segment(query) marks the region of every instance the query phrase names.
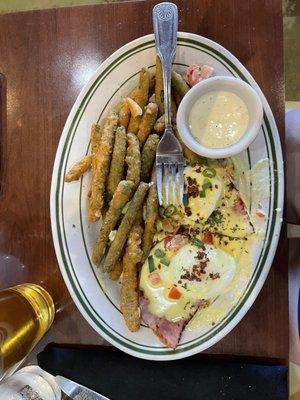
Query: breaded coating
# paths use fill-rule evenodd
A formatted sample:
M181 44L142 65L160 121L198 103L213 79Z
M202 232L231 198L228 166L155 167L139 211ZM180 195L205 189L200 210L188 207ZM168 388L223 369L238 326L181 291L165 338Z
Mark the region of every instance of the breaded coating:
M92 167L92 176L91 193L89 199L89 208L88 217L91 222L97 221L100 218L102 209L104 204L104 199L105 187L110 165L111 157L113 149L115 136L115 131L117 127L118 117L116 113L111 113L107 118L105 122L97 151L93 156L94 169Z
M123 261L122 257L117 261L109 275L110 279L114 281L120 280L119 279L123 271Z
M114 146L110 168L107 183L107 201L109 202L113 196L119 183L123 178L124 172L126 151L126 147L127 137L125 127L121 126L116 129Z
M106 214L93 250L92 259L93 263L98 265L104 255L105 251L108 241L110 232L114 229L121 215L123 207L130 201L134 191L134 186L133 182L124 180L119 183L117 188L110 203L109 208Z
M87 155L82 159L76 162L66 175L64 181L66 182L70 182L76 180L78 180L87 170L91 168L92 160L92 155Z
M190 88L184 79L180 74L175 71L172 71L171 76L171 84L173 89L183 98L186 93L190 90Z
M156 120L157 118L158 111L158 107L156 103L149 103L146 107L143 115L141 121L137 135L137 136L139 140L141 148L142 147L147 139L153 128Z
M154 128L155 132L160 133L164 132L165 126L165 114L162 115L162 116L158 118L154 125Z
M150 80L150 76L149 72L147 68L142 68L140 74L138 90L131 96L131 95L128 97L132 98L144 111L144 108L148 102L149 92ZM132 133L137 134L141 120L141 116L137 115L136 117L132 116L131 115L130 121L128 127L128 132Z
M128 132L127 137L127 151L125 160L128 167L127 170L127 174L126 179L131 181L134 182L135 187L137 187L140 181L141 171L141 160L140 147L138 138L133 134Z
M152 170L156 155L156 151L160 138L157 134L151 134L146 141L146 142L143 148L141 158L141 180L143 181L146 179L150 178L150 175Z
M130 109L127 102L124 99L119 109L119 126L123 126L126 130L127 129L130 119Z
M140 247L143 228L139 225L134 225L130 231L123 261L123 275L120 299L120 307L127 326L130 331L134 332L138 330L140 326L140 318L138 292L138 263L142 261L143 253Z
M103 268L105 272L110 272L113 268L118 259L119 259L127 239L129 233L134 223L135 218L142 206L144 199L149 187L149 184L141 182L128 206L127 210L120 224L113 241L111 244L106 256L104 263Z
M146 202L145 226L142 241L142 246L144 261L148 257L151 249L153 245L153 239L156 232L156 222L158 215L158 207L159 209L158 200L156 182L156 172L154 167L152 174L151 182L152 184L149 190Z

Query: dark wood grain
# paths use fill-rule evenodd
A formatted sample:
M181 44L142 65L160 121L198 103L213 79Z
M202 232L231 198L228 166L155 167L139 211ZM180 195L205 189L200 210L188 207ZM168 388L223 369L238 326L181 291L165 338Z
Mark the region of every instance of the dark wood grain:
M0 236L1 268L0 285L4 287L25 281L30 281L42 284L53 294L58 310L56 322L45 340L69 343L104 343L85 322L70 299L58 268L51 237L49 211L49 194L52 169L56 149L65 120L78 93L99 64L115 50L129 41L152 31L151 10L156 1L139 1L5 15L0 16L0 70L7 79L7 139L5 143L5 160L4 189L0 204ZM179 30L198 33L222 44L238 57L253 75L264 92L275 115L282 142L284 138L284 97L281 0L192 0L175 2L179 5L180 17ZM209 350L208 353L238 355L273 358L286 360L288 352L287 259L286 231L281 236L274 262L266 283L253 306L239 325L225 338Z
M0 74L0 196L1 196L3 189L4 163L4 156L5 158L4 149L4 145L6 137L6 84L6 80L4 76L5 75Z

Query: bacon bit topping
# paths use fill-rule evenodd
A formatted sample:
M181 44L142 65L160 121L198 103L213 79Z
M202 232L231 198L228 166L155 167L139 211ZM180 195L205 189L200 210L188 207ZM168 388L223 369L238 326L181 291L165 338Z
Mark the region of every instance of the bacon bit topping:
M209 276L212 280L219 279L220 278L220 274L218 273L210 273Z
M179 234L185 234L186 233L186 229L185 226L181 225L180 226L177 232Z
M187 68L186 72L186 76L185 78L187 82L190 86L193 86L199 82L210 77L213 74L214 70L212 67L205 65L204 64L201 68L198 64L192 64Z
M202 275L206 273L205 269L209 260L206 254L202 251L198 251L196 256L195 257L196 260L200 261L192 267L192 271L188 270L185 270L185 273L180 276L180 279L183 280L193 281L200 282L202 279Z
M211 232L207 231L203 231L203 238L202 238L204 243L209 244L213 244L213 234Z
M189 176L188 175L187 180L189 186L196 185L197 183L196 179Z
M198 169L195 170L195 172L200 173L201 171L201 167L200 166L196 168Z
M187 179L187 186L186 190L187 190L188 197L194 197L194 198L198 197L199 193L199 186L196 179L189 176L185 179Z
M206 274L205 269L207 267L207 263L206 261L202 262L202 261L192 267L192 271L186 270L185 273L180 276L181 281L182 280L186 280L191 281L201 282L202 278L201 274Z
M192 214L191 207L187 206L185 208L185 212L187 216L191 216Z
M198 251L196 257L194 258L201 260L205 258L206 256L206 254L202 251Z
M170 289L170 290L168 294L168 297L171 299L176 300L180 299L180 298L182 295L178 288L174 286Z
M242 215L246 215L247 213L247 211L244 203L241 197L239 196L237 196L234 202L233 210L237 213Z
M191 185L193 186L188 186L187 191L189 197L193 197L194 198L198 197L199 193L199 186L197 185Z
M157 286L162 282L161 279L161 278L159 274L154 272L149 275L149 279L151 283L153 286Z

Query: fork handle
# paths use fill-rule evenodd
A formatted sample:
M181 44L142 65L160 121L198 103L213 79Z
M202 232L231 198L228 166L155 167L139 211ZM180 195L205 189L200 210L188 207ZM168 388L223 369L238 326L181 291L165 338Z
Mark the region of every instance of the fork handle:
M153 9L153 25L156 44L156 49L157 53L160 58L162 66L164 91L164 106L166 119L165 121L166 127L171 126L171 71L172 63L175 57L177 40L178 20L178 10L175 4L168 2L164 2L156 5Z

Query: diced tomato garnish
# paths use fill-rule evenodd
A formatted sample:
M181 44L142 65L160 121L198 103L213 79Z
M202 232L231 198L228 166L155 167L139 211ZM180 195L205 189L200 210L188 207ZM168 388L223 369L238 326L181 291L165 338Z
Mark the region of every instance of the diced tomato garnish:
M202 238L204 243L207 244L213 244L213 234L211 232L207 231L203 231L203 236Z
M168 297L171 299L176 300L180 299L181 295L182 295L178 288L175 286L173 286L170 290L168 294Z
M235 212L239 214L246 215L247 213L246 207L241 197L239 196L237 196L234 202L234 204L233 208Z
M159 274L154 272L149 275L149 279L150 281L153 286L158 286L161 282L161 278Z

